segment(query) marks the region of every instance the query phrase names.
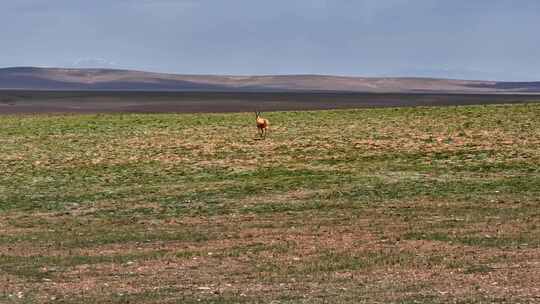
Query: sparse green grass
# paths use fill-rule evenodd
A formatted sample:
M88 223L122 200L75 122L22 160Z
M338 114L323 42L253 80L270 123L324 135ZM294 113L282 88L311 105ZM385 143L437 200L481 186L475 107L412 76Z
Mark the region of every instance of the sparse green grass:
M0 303L295 303L454 303L513 302L530 303L539 302L540 226L540 104L527 105L381 109L265 113L272 125L267 140L257 140L252 114L149 114L0 116Z

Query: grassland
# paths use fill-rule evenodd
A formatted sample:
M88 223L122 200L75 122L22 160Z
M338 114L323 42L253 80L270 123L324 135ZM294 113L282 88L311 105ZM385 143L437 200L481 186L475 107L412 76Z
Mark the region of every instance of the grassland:
M431 108L400 108L302 112L265 113L272 126L267 140L255 140L254 114L144 114L0 116L0 303L451 303L540 303L540 104L510 105Z

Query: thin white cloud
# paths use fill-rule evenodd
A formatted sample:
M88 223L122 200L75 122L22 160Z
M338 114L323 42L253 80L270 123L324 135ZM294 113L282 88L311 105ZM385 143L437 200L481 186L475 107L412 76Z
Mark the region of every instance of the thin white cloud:
M191 0L156 0L133 0L129 2L131 6L135 7L144 8L153 8L162 9L166 8L183 9L188 9L197 6L198 2Z
M74 67L85 68L106 68L117 67L118 65L116 62L107 60L108 59L100 58L80 58L76 60L72 63L73 68Z

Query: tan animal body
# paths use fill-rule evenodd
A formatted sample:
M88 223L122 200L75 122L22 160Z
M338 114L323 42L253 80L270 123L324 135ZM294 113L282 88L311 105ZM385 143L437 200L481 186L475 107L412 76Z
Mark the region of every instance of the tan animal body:
M259 133L260 136L265 138L266 136L269 124L269 122L267 119L263 118L260 116L260 112L255 112L256 116L256 123Z

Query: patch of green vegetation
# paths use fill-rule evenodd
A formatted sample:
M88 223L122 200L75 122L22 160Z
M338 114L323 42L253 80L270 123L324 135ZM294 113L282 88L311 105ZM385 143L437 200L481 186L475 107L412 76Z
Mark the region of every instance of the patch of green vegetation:
M92 265L104 263L117 264L124 264L133 260L142 261L150 259L156 259L164 256L168 252L159 250L150 252L118 255L77 255L55 256L42 256L44 255L27 256L0 255L0 269L4 272L31 280L40 282L44 279L50 279L59 276L61 277L63 272L71 269L75 266L82 265Z
M473 274L478 273L483 274L491 272L494 270L492 267L485 265L473 265L464 270L464 273L467 274Z
M472 232L471 234L456 235L452 235L445 232L424 233L422 232L412 232L404 234L403 238L411 240L427 240L445 242L454 243L472 246L487 247L493 247L502 249L521 248L540 248L540 242L535 234L512 236L501 236L497 235L493 236L487 235L482 236L476 235Z
M109 229L99 229L93 228L87 229L81 228L67 232L57 231L22 234L9 236L7 235L0 237L0 244L8 244L16 242L33 242L37 244L45 244L50 247L69 249L91 247L113 244L132 243L149 243L159 241L205 242L220 237L217 233L192 229L165 230L155 229L147 231L143 230L133 224L122 228L117 227L113 230Z
M221 294L217 293L205 294L181 294L185 291L177 288L162 288L152 291L137 292L131 293L116 293L103 295L96 297L84 297L57 299L56 302L65 304L74 303L96 303L95 301L108 304L145 303L180 303L193 304L197 303L210 304L224 304L247 303L256 303L265 300L261 298L256 298L231 294Z
M303 274L312 274L329 273L348 270L349 271L353 271L367 266L364 260L359 258L352 254L348 253L344 253L330 252L330 251L322 254L307 262L299 263L299 272Z

